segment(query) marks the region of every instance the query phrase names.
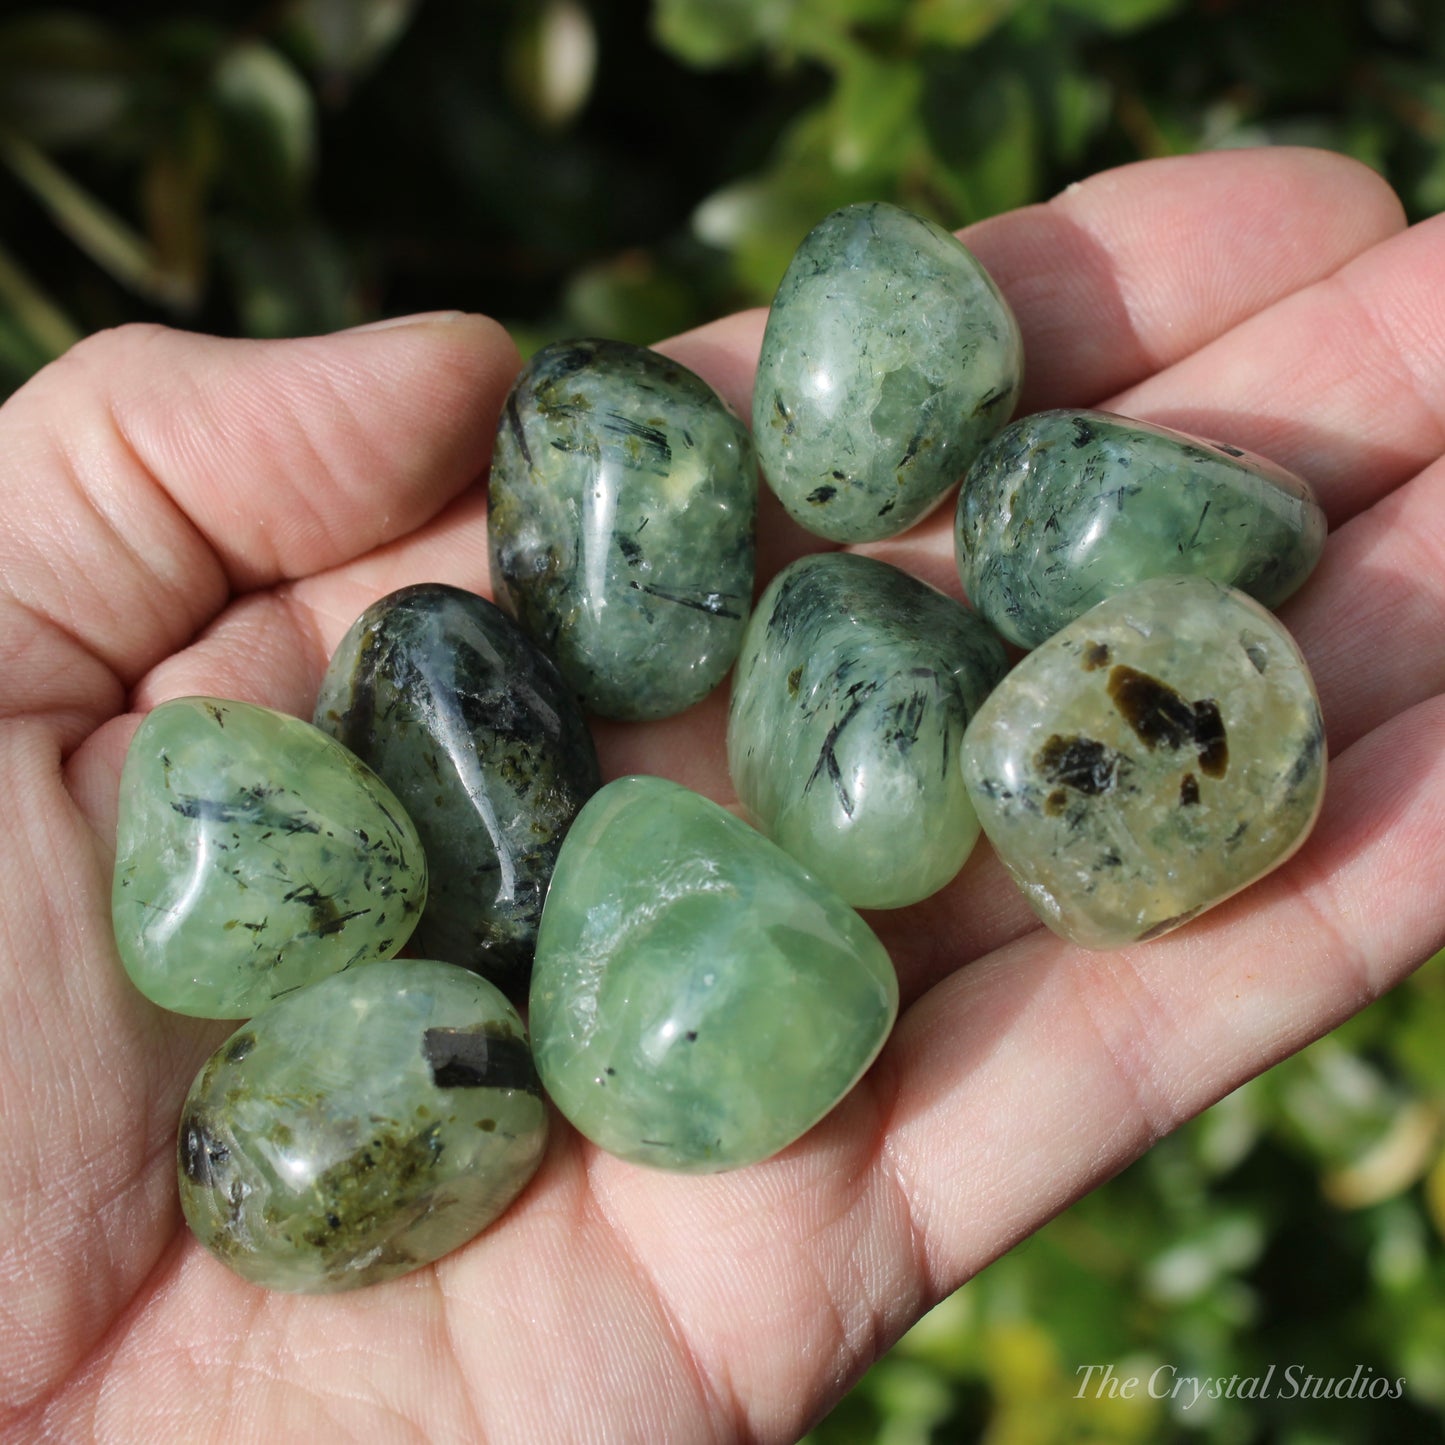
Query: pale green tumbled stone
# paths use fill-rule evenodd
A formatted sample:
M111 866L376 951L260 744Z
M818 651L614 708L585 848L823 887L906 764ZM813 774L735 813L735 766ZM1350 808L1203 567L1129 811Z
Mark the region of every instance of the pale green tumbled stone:
M134 735L122 772L111 914L120 957L138 989L159 1005L181 1013L214 1018L248 1018L280 996L339 970L396 953L409 938L426 899L426 864L416 831L394 795L370 769L336 741L299 719L254 704L190 696L164 703L151 710Z
M1098 411L1056 410L1023 417L990 442L973 462L960 492L955 525L956 554L964 589L975 606L1011 641L1033 648L1100 601L1140 582L1165 575L1199 575L1247 592L1269 608L1277 607L1303 583L1321 556L1327 519L1304 481L1264 457L1163 427Z
M851 1089L880 1049L898 1012L898 983L886 951L858 915L769 840L713 802L659 777L626 777L605 786L582 810L564 842L544 909L534 967L530 1019L537 1065L548 1094L578 1130L609 1152L636 1162L684 1172L715 1172L768 1158L808 1131Z
M804 239L783 277L769 314L754 388L753 433L764 475L788 512L808 530L838 542L886 538L905 530L935 506L963 474L981 444L1009 420L1022 383L1022 342L1014 317L986 270L954 236L931 222L884 202L847 206L826 217Z
M232 1036L202 1068L185 1101L178 1137L178 1184L185 1218L200 1242L227 1266L252 1283L283 1291L335 1292L384 1281L430 1263L466 1243L501 1214L534 1175L544 1152L548 1118L520 1017L492 984L452 964L411 959L380 962L323 980L277 1002Z
M699 376L648 348L615 341L583 339L556 343L539 351L517 379L502 412L491 464L488 513L492 584L497 601L553 660L589 712L632 720L668 717L699 701L721 681L736 656L751 603L754 579L757 484L755 452L747 428Z
M937 891L956 875L977 840L979 825L958 765L962 740L971 715L1008 668L1003 644L977 614L893 566L854 554L835 551L799 559L774 578L754 611L735 670L728 729L729 767L739 797L773 839L855 907L890 908L908 905Z
M1145 582L1098 605L1024 658L984 702L964 738L964 775L985 832L1039 915L1055 931L1089 948L1111 948L1163 934L1250 884L1288 858L1306 838L1322 801L1325 772L1324 731L1315 689L1298 649L1283 626L1251 597L1204 579L1177 576Z

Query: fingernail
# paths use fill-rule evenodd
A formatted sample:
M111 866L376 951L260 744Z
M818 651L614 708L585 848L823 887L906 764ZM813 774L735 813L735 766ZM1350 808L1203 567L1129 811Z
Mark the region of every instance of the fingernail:
M346 329L340 334L353 334L380 331L389 329L439 323L449 323L462 319L466 313L459 310L440 310L429 312L380 319Z

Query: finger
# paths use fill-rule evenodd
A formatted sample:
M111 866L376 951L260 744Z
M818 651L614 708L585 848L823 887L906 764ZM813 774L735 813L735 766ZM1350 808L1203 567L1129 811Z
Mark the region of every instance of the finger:
M1259 451L1308 478L1336 526L1412 476L1445 450L1445 219L1437 216L1369 249L1334 274L1283 298L1185 359L1108 401L1112 408Z
M1150 160L1107 171L1071 186L1052 201L984 221L960 234L999 283L1018 316L1025 343L1026 385L1019 413L1060 405L1090 405L1178 360L1270 304L1329 274L1405 224L1400 203L1383 180L1360 164L1328 152L1298 148L1264 148Z
M1445 495L1445 459L1348 521L1329 537L1322 560L1307 586L1281 610L1281 617L1300 644L1317 684L1331 752L1339 752L1383 723L1430 698L1445 692Z
M21 687L7 689L4 710L58 709L82 719L103 667L126 685L196 632L233 592L327 567L417 528L477 477L485 466L501 400L516 366L515 350L500 328L486 319L460 317L286 342L235 342L134 326L89 338L39 375L5 407L8 452L0 466L7 524L0 523L6 660L21 661ZM100 705L114 704L114 681Z

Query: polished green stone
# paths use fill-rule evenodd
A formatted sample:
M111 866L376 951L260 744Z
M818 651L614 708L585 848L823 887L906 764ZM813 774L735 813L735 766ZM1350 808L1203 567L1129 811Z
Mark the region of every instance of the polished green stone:
M1045 923L1086 947L1111 948L1160 935L1245 887L1288 858L1306 838L1322 801L1325 772L1324 731L1314 687L1298 648L1277 619L1244 594L1200 578L1176 577L1145 582L1100 604L1024 658L986 700L970 725L964 744L964 775L985 832Z
M585 1136L624 1159L678 1171L713 1172L765 1159L805 1133L849 1091L881 1048L897 1013L897 981L884 947L855 913L775 845L715 803L659 777L626 777L606 785L583 809L564 844L545 907L535 963L530 1018L539 1073L554 1103Z
M440 584L422 584L393 593L369 607L348 632L331 659L316 706L314 722L357 754L392 788L416 825L430 865L429 894L413 943L420 952L474 969L514 996L525 993L543 898L565 830L600 782L595 748L580 708L552 663L506 615L482 597Z
M826 217L803 241L782 279L769 315L755 383L752 426L764 475L788 512L807 529L841 543L883 538L902 532L935 506L963 474L981 444L1008 421L1022 384L1022 344L1015 319L986 271L957 239L933 223L884 202L848 206Z
M977 840L979 825L958 765L962 738L971 715L1008 668L1003 644L975 613L897 568L856 554L837 552L805 556L776 576L753 613L735 672L728 729L729 766L739 797L773 839L855 907L890 908L911 904L941 888L957 873Z
M520 1018L493 984L453 965L426 960L389 960L328 978L280 1000L230 1037L207 1062L187 1094L179 1130L178 1169L181 1203L189 1226L208 1251L249 1282L284 1291L335 1292L387 1280L432 1262L467 1242L502 1213L532 1177L544 1153L548 1117Z
M489 513L492 583L498 601L553 658L588 710L619 719L668 717L701 699L722 679L736 656L753 594L757 486L755 457L749 432L699 376L645 348L612 341L583 340L557 343L538 352L518 379L503 409L491 467Z
M965 593L1009 640L1033 648L1106 597L1153 577L1194 574L1243 590L1268 607L1276 607L1303 583L1320 557L1326 532L1325 516L1302 479L1260 456L1159 426L1096 411L1058 410L1023 417L994 439L975 460L960 491L955 532L957 558Z
M348 967L395 954L409 938L426 898L426 862L415 830L396 798L373 772L333 739L299 719L252 704L190 696L161 704L150 712L135 733L122 772L111 914L120 957L138 988L155 1003L181 1013L217 1018L247 1018L287 992Z

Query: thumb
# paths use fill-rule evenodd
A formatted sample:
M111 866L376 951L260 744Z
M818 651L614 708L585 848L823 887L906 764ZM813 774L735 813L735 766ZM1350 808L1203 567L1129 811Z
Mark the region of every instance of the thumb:
M151 326L129 326L89 337L36 377L0 410L0 514L0 608L18 672L0 713L63 710L71 716L84 695L100 704L197 632L234 594L336 565L417 528L484 472L503 396L518 367L517 352L502 328L486 318L440 313L329 336L280 341L224 340ZM68 666L55 666L55 648L68 652ZM103 687L96 664L112 675ZM27 670L27 656L47 663Z

